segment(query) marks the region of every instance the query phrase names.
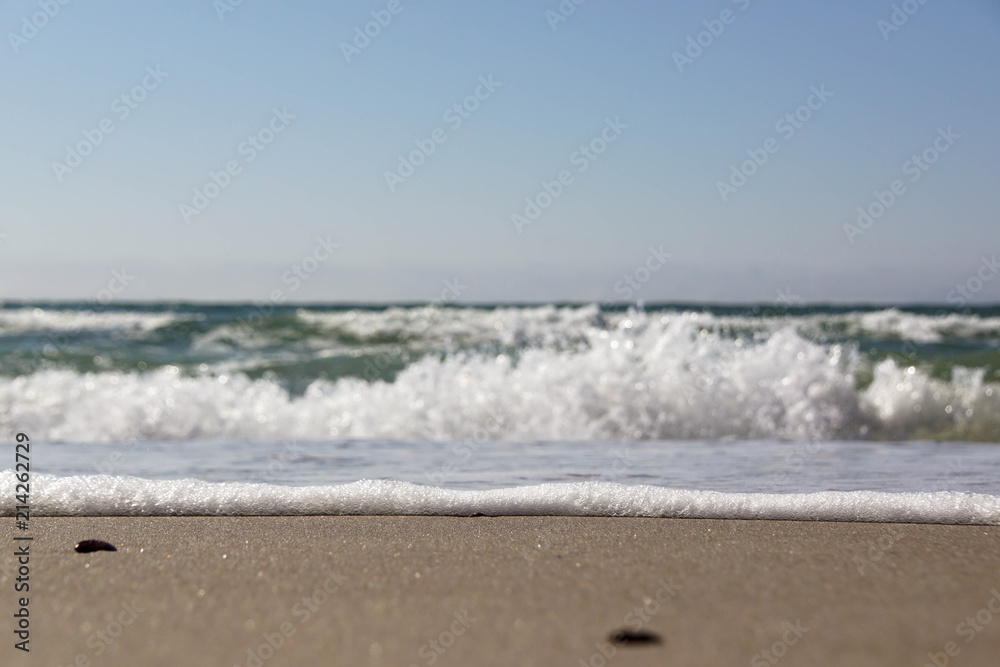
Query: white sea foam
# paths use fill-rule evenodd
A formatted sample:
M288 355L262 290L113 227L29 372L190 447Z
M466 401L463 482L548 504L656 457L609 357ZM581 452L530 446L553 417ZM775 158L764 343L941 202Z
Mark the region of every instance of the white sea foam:
M366 480L335 486L294 487L241 483L212 483L195 480L155 481L131 477L91 476L58 477L36 473L32 481L32 512L39 516L280 515L341 515L538 516L609 516L844 521L967 524L1000 524L1000 496L950 492L924 493L890 493L866 491L789 494L728 493L599 482L563 483L478 491L454 490L395 481ZM5 497L14 497L14 478L9 469L3 473L0 491ZM10 517L14 508L6 503L0 513Z
M331 312L299 310L295 313L299 320L325 331L344 333L362 340L377 338L393 338L411 343L422 340L457 344L496 344L514 347L529 345L536 347L559 347L585 343L601 329L598 325L601 315L597 305L559 307L547 305L527 308L517 307L502 307L490 309L450 309L430 306L415 308L392 307L382 311L351 310ZM610 322L616 324L629 316L623 314L609 314Z
M352 310L344 311L298 310L295 315L301 321L332 332L344 332L363 340L377 336L396 336L410 340L422 338L458 342L491 342L511 346L530 344L537 347L584 343L608 326L615 328L654 328L680 321L696 329L714 332L729 329L768 334L788 327L812 339L824 339L838 333L842 336L892 338L924 343L941 341L945 336L1000 337L1000 318L952 313L937 315L905 312L895 308L867 312L790 314L765 309L759 314L748 308L745 314L715 314L704 311L645 312L641 311L603 312L596 305L559 307L547 305L535 307L504 307L485 309L452 309L433 307L409 308L390 308L383 311Z
M995 440L1000 430L1000 384L987 380L985 369L954 369L950 379L933 378L925 369L884 360L871 369L872 383L858 389L859 356L853 347L813 342L788 326L762 338L724 336L691 325L691 315L677 316L655 326L636 327L623 320L619 328L598 331L586 345L576 349L526 348L514 360L502 353L462 353L425 357L407 366L390 382L348 378L314 380L302 395L292 395L277 382L222 370L192 378L169 366L147 373L82 373L66 370L43 370L13 378L0 378L0 438L25 429L41 440L79 442L196 439L276 440L280 439L379 438L410 440L562 440L747 438L813 440L886 438L899 439L930 438Z
M0 334L6 334L45 331L59 332L76 331L94 331L128 329L143 331L150 331L189 317L171 313L158 313L123 311L65 310L53 310L29 307L0 310Z
M88 373L50 369L0 379L0 437L25 429L46 440L81 442L168 439L388 438L406 440L560 440L749 438L811 440L870 438L1000 439L1000 385L987 376L988 368L953 368L948 379L933 377L925 366L901 366L888 359L869 369L855 342L840 344L839 339L871 335L927 342L943 335L1000 336L1000 319L954 314L941 317L892 310L795 316L717 315L705 312L603 312L595 305L582 307L508 307L492 309L390 308L383 311L296 311L296 318L316 330L306 333L285 331L223 323L193 337L190 352L222 358L203 367L204 375L192 377L171 366L145 373ZM303 395L288 393L277 376L255 381L246 374L259 365L305 363L338 355L405 367L389 382L345 377L313 380ZM157 327L183 315L124 312L99 313L23 308L0 312L0 326L81 327ZM386 340L400 343L399 355L385 348ZM859 389L858 375L873 380Z

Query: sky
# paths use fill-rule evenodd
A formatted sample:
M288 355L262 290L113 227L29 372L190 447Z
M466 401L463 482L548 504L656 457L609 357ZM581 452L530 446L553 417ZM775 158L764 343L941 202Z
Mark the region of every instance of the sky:
M182 0L135 3L11 0L0 6L0 299L160 300L329 301L787 301L1000 303L1000 181L1000 4L994 0L846 0L834 3L748 0L681 2L574 0L507 3L389 0L344 3Z

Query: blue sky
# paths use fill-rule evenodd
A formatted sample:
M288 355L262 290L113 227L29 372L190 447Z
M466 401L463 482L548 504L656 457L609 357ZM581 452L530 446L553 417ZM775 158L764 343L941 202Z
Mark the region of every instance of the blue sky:
M448 280L462 285L459 300L659 300L772 301L779 290L807 301L945 301L950 291L981 275L969 302L1000 301L1000 279L982 268L1000 249L1000 76L1000 5L993 0L807 3L790 1L488 3L446 2L267 3L260 0L100 3L14 0L0 8L0 85L1 90L0 298L92 299L124 270L116 299L265 299L275 292L294 301L435 299ZM651 248L669 260L650 262Z

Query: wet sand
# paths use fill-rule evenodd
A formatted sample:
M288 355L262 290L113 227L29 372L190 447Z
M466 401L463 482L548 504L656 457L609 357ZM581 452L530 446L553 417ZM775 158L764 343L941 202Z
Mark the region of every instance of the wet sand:
M1000 652L1000 527L726 520L541 517L344 517L33 518L30 548L30 655L14 649L15 563L12 519L4 522L0 606L4 626L1 664L42 666L81 665L133 666L395 665L574 665L925 665L935 653L938 664L995 666ZM73 546L83 539L108 540L118 552L75 553ZM633 639L617 645L608 639L617 630L629 630Z

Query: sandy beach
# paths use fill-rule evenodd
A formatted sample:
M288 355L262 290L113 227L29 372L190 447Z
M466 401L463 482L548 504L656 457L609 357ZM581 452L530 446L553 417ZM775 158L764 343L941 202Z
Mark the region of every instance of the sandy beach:
M995 665L1000 646L1000 527L763 521L537 517L314 517L34 518L30 551L30 655L14 649L12 614L16 611L14 546L4 550L0 612L6 620L5 665L201 665L250 667L264 665L773 665L925 665L933 654L941 665ZM118 552L75 553L73 546L82 539L108 540ZM9 520L3 530L8 545L15 545ZM610 641L615 631L629 631L623 643Z

